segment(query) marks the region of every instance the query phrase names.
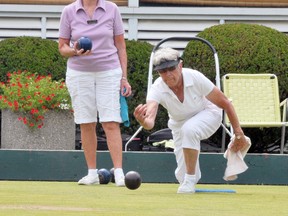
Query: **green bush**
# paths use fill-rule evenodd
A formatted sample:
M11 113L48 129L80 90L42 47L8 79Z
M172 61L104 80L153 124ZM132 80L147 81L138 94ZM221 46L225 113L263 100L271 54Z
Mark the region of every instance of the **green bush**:
M236 24L226 24L214 26L206 29L197 35L197 36L208 40L215 48L218 54L220 65L220 70L221 76L228 73L248 73L252 74L259 73L271 73L277 75L279 80L280 95L282 100L288 97L288 93L287 89L288 83L288 37L283 33L271 28L254 24L234 23ZM206 44L196 41L191 41L187 46L183 54L185 66L194 68L206 74L211 80L215 80L215 66L213 54Z
M131 126L128 128L122 127L122 132L129 134L134 134L140 126L138 122L134 119L133 113L136 106L141 103L145 103L146 99L147 91L148 77L150 56L152 51L153 47L152 45L146 42L136 41L132 40L130 41L126 41L126 45L128 60L128 77L130 84L132 87L132 96L126 99L128 103L129 109L129 114ZM142 135L144 139L148 134L153 132L167 127L168 118L166 110L163 108L161 106L158 112L157 119L154 129L150 131L144 131L146 130L141 131L140 136ZM157 74L153 72L154 76L153 80L155 80Z
M67 59L61 56L58 50L58 43L52 40L33 37L28 37L23 37L10 38L0 41L0 82L5 82L7 79L6 73L22 70L27 70L32 73L37 73L40 75L46 75L51 74L53 80L65 79L66 67ZM152 45L146 42L134 41L126 41L128 60L128 78L133 90L133 95L129 98L127 100L129 107L129 114L131 126L128 128L121 126L123 133L132 134L140 127L136 120L134 119L133 112L136 106L141 103L145 103L147 88L148 74L150 57L153 47ZM165 119L165 121L157 121L157 122L153 131L158 130L164 127L167 127L167 115L165 110L161 108L158 115L157 119ZM144 131L142 134L146 134L151 132ZM100 129L96 129L101 133Z
M7 79L6 74L8 72L12 72L22 70L27 70L32 73L37 73L40 75L46 75L51 74L53 80L59 80L65 78L66 68L66 63L67 59L61 56L58 50L58 43L55 41L47 39L43 39L35 37L28 37L24 36L24 37L11 38L0 41L0 81L4 83Z
M281 99L288 97L287 89L288 83L288 39L286 35L270 28L258 25L238 24L224 24L209 28L198 34L198 36L211 42L216 49L220 60L220 68L221 76L228 73L272 73L278 75L280 89ZM17 37L0 41L0 82L5 82L7 79L6 73L21 70L28 70L33 73L37 73L43 75L51 74L53 80L57 80L65 78L66 66L67 59L62 57L59 53L58 48L58 43L51 40L32 37ZM133 111L138 104L145 102L147 91L147 86L150 57L153 47L150 43L138 41L126 41L128 60L128 78L132 88L132 96L127 99L131 126L128 128L121 126L122 133L126 133L131 135L135 133L139 126L133 115ZM207 75L211 80L215 80L215 68L214 57L211 51L207 46L198 41L191 41L183 52L184 66L197 69ZM280 137L278 130L271 131L253 131L253 129L247 129L247 132L253 135L254 140L252 140L254 148L258 146L262 146L262 142L271 142L268 136L273 137ZM167 127L168 116L166 110L160 106L157 117L156 124L153 130L149 131L144 130L139 134L144 138L153 132ZM221 141L220 129L213 139L220 145ZM154 73L153 81L158 74Z
M285 34L271 28L259 25L251 24L236 23L234 24L226 24L214 26L206 29L197 36L207 40L214 46L218 54L220 66L221 78L224 74L231 73L248 73L252 74L259 73L271 73L278 76L280 97L282 100L288 97L288 92L287 88L288 84L288 38ZM191 67L204 73L210 80L215 81L215 65L213 53L208 46L203 43L196 41L190 41L183 54L185 67ZM274 129L268 128L260 130L253 128L245 128L244 131L251 138L253 145L251 151L258 152L269 151L275 143L275 139L279 145L280 140L280 128ZM217 143L221 144L221 137L220 132L215 135Z

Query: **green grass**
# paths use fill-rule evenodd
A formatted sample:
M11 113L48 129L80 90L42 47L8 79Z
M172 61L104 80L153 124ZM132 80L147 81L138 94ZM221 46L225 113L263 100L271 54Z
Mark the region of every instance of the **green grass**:
M74 182L46 182L24 181L0 181L0 214L4 216L21 215L21 216L46 215L75 215L79 216L112 215L139 216L143 215L147 216L152 215L162 216L172 215L183 216L187 215L198 216L227 216L255 216L276 216L287 215L288 191L288 186L223 185L197 185L197 188L205 189L231 189L236 190L236 193L208 193L184 194L176 194L178 184L153 184L143 183L139 189L135 190L130 190L124 187L120 188L111 183L107 185L79 186Z

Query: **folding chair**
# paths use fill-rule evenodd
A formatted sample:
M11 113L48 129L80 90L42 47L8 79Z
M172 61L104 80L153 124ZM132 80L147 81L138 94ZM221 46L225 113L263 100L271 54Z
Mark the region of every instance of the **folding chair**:
M285 138L285 129L288 125L287 118L287 107L288 99L286 99L280 103L279 100L279 92L277 75L272 74L227 74L222 77L223 91L226 96L231 100L238 116L242 128L259 128L282 127L282 131L280 149L280 154L283 154ZM226 114L224 116L224 124L231 129L229 120ZM225 139L223 136L222 145L222 151L225 147ZM282 110L282 120L281 117L281 108Z

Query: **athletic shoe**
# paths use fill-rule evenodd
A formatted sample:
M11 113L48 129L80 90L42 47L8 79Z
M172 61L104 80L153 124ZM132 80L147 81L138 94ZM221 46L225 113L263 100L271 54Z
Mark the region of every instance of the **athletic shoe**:
M125 185L125 180L124 176L121 176L116 178L115 176L115 182L116 186L120 187L124 187Z
M81 185L88 185L99 184L99 179L98 175L94 176L90 175L88 175L84 177L78 181L78 184Z
M188 181L184 180L184 181L179 187L177 193L195 193L195 183L192 181Z
M117 168L114 170L114 174L115 182L116 186L121 187L125 186L125 178L124 173L122 168Z

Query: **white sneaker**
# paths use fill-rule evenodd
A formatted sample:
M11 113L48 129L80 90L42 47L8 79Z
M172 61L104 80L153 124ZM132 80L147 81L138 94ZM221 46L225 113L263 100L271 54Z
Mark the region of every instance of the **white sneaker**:
M124 173L122 168L117 168L114 170L114 174L115 182L116 186L120 187L124 187L125 185L125 178Z
M115 182L116 186L120 187L124 187L125 185L125 177L123 176L119 176L121 177L115 178Z
M194 182L188 181L184 181L179 187L177 193L195 193L195 186Z
M84 177L78 181L78 184L81 185L88 185L99 184L99 179L98 175L94 176L90 175L88 175Z

